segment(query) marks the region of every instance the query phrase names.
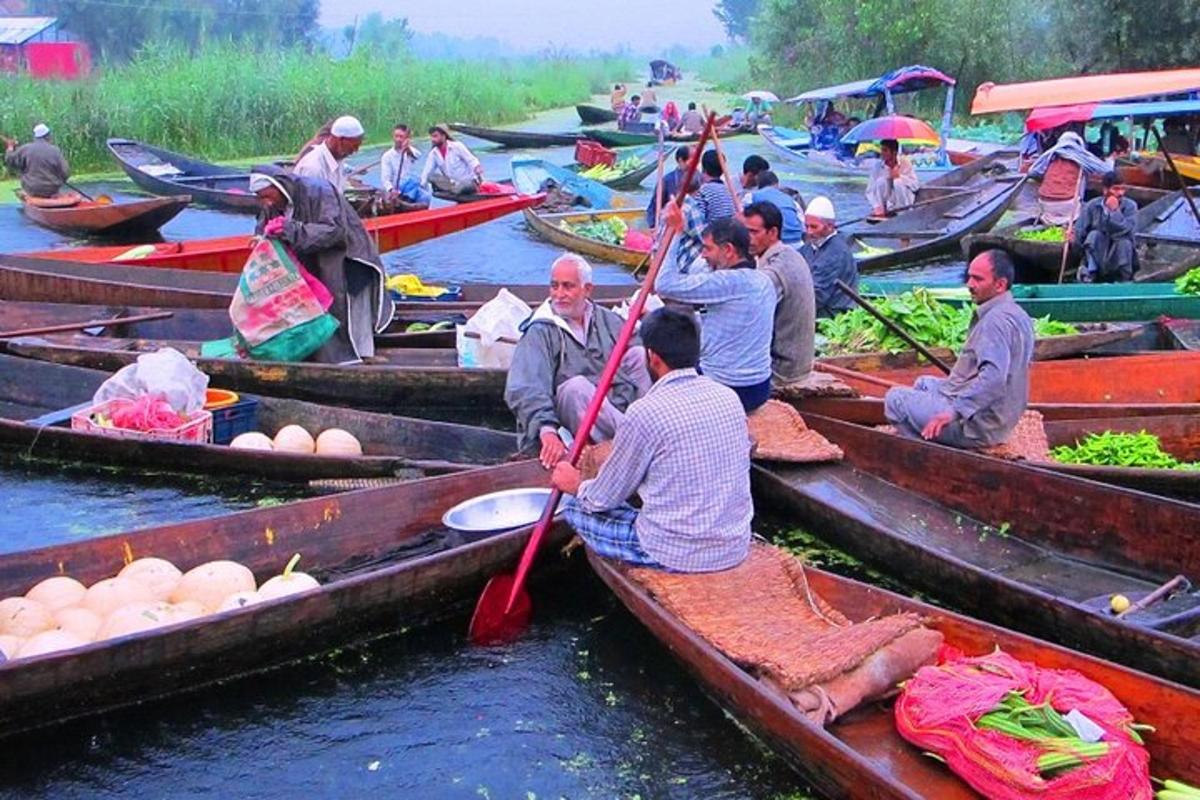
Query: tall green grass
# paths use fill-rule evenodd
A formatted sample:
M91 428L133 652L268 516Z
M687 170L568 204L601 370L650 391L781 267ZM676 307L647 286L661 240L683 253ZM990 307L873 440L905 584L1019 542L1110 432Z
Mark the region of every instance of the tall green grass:
M213 160L295 152L324 121L342 114L354 114L363 121L370 141L386 141L394 124L402 122L421 132L438 120L492 124L517 121L533 111L584 102L591 94L606 91L611 81L628 79L635 71L628 59L601 57L582 60L550 58L476 62L431 62L405 58L387 59L365 53L340 62L302 51L260 52L233 45L217 45L195 55L173 46L149 48L126 66L103 69L83 82L34 81L21 76L0 78L0 132L25 140L36 122L47 121L76 172L113 166L103 144L109 136L131 137Z

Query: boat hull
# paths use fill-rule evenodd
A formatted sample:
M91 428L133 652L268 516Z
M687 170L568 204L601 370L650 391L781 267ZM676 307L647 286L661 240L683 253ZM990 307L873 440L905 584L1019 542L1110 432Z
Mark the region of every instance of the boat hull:
M66 234L113 238L122 238L152 235L189 205L192 199L188 194L106 204L82 201L79 205L58 208L41 207L23 201L22 210L26 216L43 227Z
M539 214L532 209L524 209L523 213L530 230L546 241L590 257L629 267L637 267L647 261L648 253L598 241L561 229L558 225L559 221L579 222L604 216L619 216L631 224L644 218L644 212L637 210L615 210L595 212L556 214Z

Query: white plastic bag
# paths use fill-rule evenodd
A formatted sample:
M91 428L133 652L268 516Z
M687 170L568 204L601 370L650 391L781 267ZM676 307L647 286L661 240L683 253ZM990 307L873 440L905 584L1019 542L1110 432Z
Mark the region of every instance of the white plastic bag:
M532 313L530 306L503 287L494 299L485 302L465 324L456 326L456 343L459 367L468 368L496 368L505 369L510 366L517 341L521 334L519 327Z
M93 397L93 403L97 404L117 398L135 399L144 394L161 394L176 411L189 415L203 409L209 378L195 367L187 357L173 348L163 348L155 352L140 355L135 363L125 366L103 383Z
M637 299L641 291L640 287L627 299L622 301L620 305L613 308L614 312L623 319L627 319L631 306ZM665 304L657 294L651 293L647 298L643 310L643 317L656 310L665 306Z

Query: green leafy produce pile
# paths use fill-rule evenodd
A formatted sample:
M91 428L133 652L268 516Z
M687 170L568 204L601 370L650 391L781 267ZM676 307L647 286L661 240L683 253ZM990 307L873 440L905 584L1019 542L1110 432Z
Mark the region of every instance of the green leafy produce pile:
M911 291L874 301L875 306L888 318L896 322L922 344L929 347L942 347L957 350L965 343L974 308L970 304L961 306L940 302L928 289L918 288ZM822 319L817 322L818 331L826 340L822 351L825 356L879 351L894 353L911 349L906 342L863 309L857 308L830 319ZM1043 337L1077 333L1078 329L1070 324L1052 320L1048 316L1034 319L1035 336Z
M1200 295L1200 266L1193 268L1175 281L1175 291L1180 294Z
M615 216L611 216L596 221L572 224L564 220L559 223L559 227L564 230L587 238L613 245L623 245L628 227L622 218Z
M1064 445L1051 449L1051 456L1060 463L1126 467L1194 470L1200 470L1200 462L1182 462L1163 450L1158 437L1143 430L1139 433L1107 432L1089 435L1074 446Z
M1016 239L1028 241L1048 242L1061 244L1065 242L1065 228L1057 226L1049 226L1040 228L1025 228L1017 232L1014 236Z

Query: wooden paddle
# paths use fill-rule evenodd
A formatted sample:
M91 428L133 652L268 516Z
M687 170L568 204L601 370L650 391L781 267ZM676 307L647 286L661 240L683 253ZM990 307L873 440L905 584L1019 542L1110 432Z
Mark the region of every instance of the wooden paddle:
M663 202L664 158L664 131L661 125L657 129L658 138L657 147L657 162L655 196L655 223L652 234L656 239L660 227ZM638 273L635 269L634 276Z
M1073 226L1078 220L1078 216L1082 200L1083 186L1086 172L1081 165L1077 182L1075 198L1070 222L1065 229L1064 244L1061 257L1060 268L1057 284L1062 284L1065 276L1065 270L1071 242L1073 238Z
M896 323L884 315L869 302L840 279L835 281L835 285L855 302L916 350L944 373L949 374L952 368L939 358Z
M817 370L840 377L859 381L886 388L912 388L903 384L866 373L815 360L813 367Z
M164 319L172 317L174 312L168 311L161 311L147 314L96 320L6 331L0 331L0 339L5 339L54 333L81 330L94 327L103 327Z
M731 196L736 216L740 218L743 212L740 194L736 189L723 150L717 131L714 126L711 136L721 167L723 180ZM707 115L711 114L705 105L704 110ZM702 142L698 142L697 147L702 147Z
M1183 179L1171 155L1165 148L1157 127L1152 125L1151 129L1154 134L1159 150L1163 155L1182 189L1182 193L1188 204L1196 220L1200 223L1200 211L1198 211L1195 202L1190 193L1187 182Z
M103 205L110 205L114 203L113 198L109 195L105 194L101 194L94 198L69 182L64 181L64 185L81 196L86 200Z
M469 637L476 644L501 643L515 638L526 628L531 611L531 602L524 586L527 576L540 545L549 529L562 494L560 490L554 489L539 520L533 530L514 574L505 573L490 578L478 602L470 623ZM588 441L590 433L625 353L674 236L674 231L668 226L637 297L633 302L579 428L575 433L567 458L570 464L575 465ZM688 162L675 201L681 205L700 159L700 153L715 127L715 115L709 114L706 125Z

